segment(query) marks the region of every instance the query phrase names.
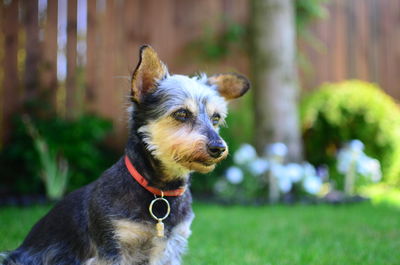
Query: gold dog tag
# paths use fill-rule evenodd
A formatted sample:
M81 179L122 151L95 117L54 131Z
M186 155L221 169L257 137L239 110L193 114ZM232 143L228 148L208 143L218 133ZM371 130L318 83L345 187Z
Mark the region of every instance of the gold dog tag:
M164 222L163 224L162 220L158 220L158 223L156 224L157 236L160 237L164 237Z

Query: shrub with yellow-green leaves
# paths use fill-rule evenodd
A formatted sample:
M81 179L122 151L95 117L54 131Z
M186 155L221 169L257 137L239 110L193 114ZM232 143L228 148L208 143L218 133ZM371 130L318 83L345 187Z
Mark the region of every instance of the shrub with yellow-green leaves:
M302 129L307 160L314 164L325 164L329 166L332 179L335 180L339 189L343 188L343 177L337 173L335 167L337 150L344 144L352 139L360 139L365 145L365 153L381 162L383 174L383 181L392 184L400 185L400 108L392 98L374 84L356 80L351 80L338 83L330 83L322 85L320 89L308 96L302 101L301 110Z

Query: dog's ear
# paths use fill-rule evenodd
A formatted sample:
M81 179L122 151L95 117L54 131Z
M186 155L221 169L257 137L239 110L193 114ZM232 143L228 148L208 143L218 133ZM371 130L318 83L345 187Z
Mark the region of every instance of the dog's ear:
M250 87L250 83L247 78L241 75L233 73L228 73L226 74L220 74L214 75L208 78L208 82L212 85L216 85L218 93L227 100L231 100L242 96L248 91Z
M139 62L135 70L132 75L131 86L132 100L138 103L140 103L144 95L148 93L154 92L157 86L157 82L167 76L168 72L167 68L163 62L159 58L157 54L151 46L147 45L143 45L140 49L140 55Z

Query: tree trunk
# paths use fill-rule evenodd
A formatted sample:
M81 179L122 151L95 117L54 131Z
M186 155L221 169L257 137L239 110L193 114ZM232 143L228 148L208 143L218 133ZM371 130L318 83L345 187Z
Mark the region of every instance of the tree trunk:
M255 108L255 116L256 122L255 135L256 147L259 152L263 152L266 145L275 142L282 142L286 144L288 148L288 161L302 161L302 144L299 126L298 103L298 78L296 66L296 42L294 8L294 0L252 0L252 11L251 15L252 21L252 66Z

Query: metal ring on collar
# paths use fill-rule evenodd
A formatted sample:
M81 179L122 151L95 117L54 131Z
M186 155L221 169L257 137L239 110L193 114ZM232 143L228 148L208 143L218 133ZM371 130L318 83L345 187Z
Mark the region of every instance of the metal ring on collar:
M152 200L149 206L149 211L151 215L155 220L160 221L164 220L165 219L169 216L170 212L170 206L169 201L162 197L159 197ZM153 207L155 202L158 202L156 201L161 201L165 202L167 206L167 210L166 214L162 217L157 217L153 212Z

